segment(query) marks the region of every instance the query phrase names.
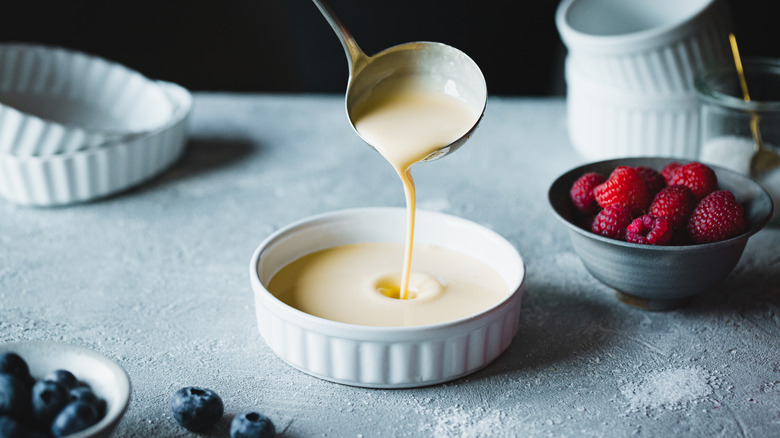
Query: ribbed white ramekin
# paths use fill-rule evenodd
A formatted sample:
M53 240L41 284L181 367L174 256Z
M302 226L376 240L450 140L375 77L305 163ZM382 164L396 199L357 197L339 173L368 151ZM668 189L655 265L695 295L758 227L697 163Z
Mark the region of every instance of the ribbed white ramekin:
M711 64L730 60L728 36L731 26L725 0L665 0L643 1L608 0L562 0L556 12L556 25L570 57L590 76L617 89L644 93L667 94L693 91L693 80L697 71Z
M450 381L477 371L495 360L510 344L517 331L522 293L525 288L525 266L514 246L494 232L471 221L441 213L418 211L416 219L415 243L434 245L471 256L496 270L506 281L511 292L504 301L485 311L469 317L445 323L410 327L377 327L347 324L312 316L289 306L276 298L265 287L275 273L292 261L315 251L341 245L363 242L402 242L405 234L405 210L401 208L364 208L331 212L307 218L284 227L265 239L253 254L250 265L250 279L254 295L259 330L267 345L284 361L306 373L330 381L355 386L381 388L403 388L429 385Z
M50 156L18 156L0 152L0 195L10 201L21 205L42 206L56 206L91 200L119 192L134 186L156 175L176 161L183 151L186 139L186 128L192 106L192 96L187 90L173 83L157 82L172 107L172 117L160 128L101 147Z
M0 152L20 156L46 156L88 149L125 140L128 135L136 135L160 129L169 122L175 109L173 104L158 83L127 67L89 54L63 48L24 43L2 43L0 47Z
M568 59L565 66L567 114L570 141L577 152L585 158L591 160L636 156L663 156L696 159L699 153L699 101L693 93L686 93L664 96L618 91L605 86L586 75L572 59Z

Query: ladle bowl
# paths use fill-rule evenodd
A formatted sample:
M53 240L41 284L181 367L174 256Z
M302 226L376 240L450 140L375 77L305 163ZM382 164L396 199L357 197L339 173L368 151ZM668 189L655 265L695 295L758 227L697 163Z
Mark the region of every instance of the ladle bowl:
M353 111L356 103L368 98L376 90L378 85L392 79L414 76L419 80L426 91L439 92L462 100L474 113L479 115L474 124L467 132L455 141L436 150L421 161L430 161L440 158L452 152L465 143L479 124L487 105L487 88L483 74L475 62L462 51L442 43L434 42L412 42L391 47L371 56L364 53L328 3L324 0L312 0L336 33L343 46L348 60L349 76L345 99L346 112L353 129L362 139L363 137L356 128Z

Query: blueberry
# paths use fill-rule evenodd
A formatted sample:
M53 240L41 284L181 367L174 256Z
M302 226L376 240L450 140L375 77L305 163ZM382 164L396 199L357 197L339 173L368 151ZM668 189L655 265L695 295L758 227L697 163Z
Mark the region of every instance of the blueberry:
M30 375L29 368L25 360L17 354L12 352L0 353L0 374L8 374L16 376L22 380L28 387L28 389L32 387L34 380Z
M14 417L0 415L0 438L28 438L28 432L22 423L13 418Z
M98 414L102 417L105 413L107 407L105 400L99 398L89 386L78 386L70 390L69 395L69 401L81 401L92 404L96 407Z
M174 417L179 424L188 430L196 432L207 429L215 424L222 416L224 412L224 407L221 398L213 390L196 387L185 387L177 391L174 395L171 404Z
M23 383L22 379L14 375L8 374L0 374L0 415L11 415L19 417L25 416L29 412L30 406L30 393L27 386Z
M31 401L33 416L38 423L44 427L48 427L57 415L69 402L69 396L65 387L58 382L46 380L39 380L34 385L32 389L32 396Z
M0 374L11 374L23 377L29 376L29 369L27 364L23 358L17 354L12 352L4 352L0 354Z
M246 412L234 417L231 423L230 434L230 438L272 438L276 436L275 427L271 420L267 417L261 414L254 412Z
M55 418L51 426L51 432L53 436L60 437L75 433L83 430L97 423L100 418L96 409L92 404L79 401L75 401L67 404Z
M70 390L76 386L78 382L75 376L69 371L62 369L58 369L49 373L45 376L43 380L56 382L62 385L66 390Z

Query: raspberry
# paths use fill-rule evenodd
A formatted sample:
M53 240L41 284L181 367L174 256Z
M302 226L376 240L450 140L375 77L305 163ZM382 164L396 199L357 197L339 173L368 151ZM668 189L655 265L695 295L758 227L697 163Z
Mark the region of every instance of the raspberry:
M623 240L626 232L626 228L632 219L630 211L628 209L618 205L611 205L606 207L597 214L592 223L591 231L597 234L614 239Z
M635 219L627 226L625 240L633 243L655 245L664 245L670 241L673 235L673 230L669 225L666 217L657 217L650 215L644 215Z
M717 176L711 168L699 162L692 162L678 168L673 173L667 185L685 185L692 191L696 200L700 200L710 193L718 189L718 185Z
M618 205L629 209L632 214L640 213L646 209L650 203L650 197L644 182L642 178L633 167L625 166L619 166L613 171L605 182L595 187L594 194L596 201L600 207L605 208L611 205Z
M720 241L737 235L745 230L746 224L742 205L738 203L731 192L727 190L719 190L711 193L701 200L694 210L687 224L688 231L694 243L704 243Z
M638 166L634 168L644 181L648 191L648 193L651 198L662 189L667 186L666 180L663 175L654 169L644 166Z
M693 194L688 187L681 185L672 185L663 189L654 197L649 210L649 214L656 217L664 217L668 220L669 227L675 230L686 225L692 211L695 205L695 199Z
M570 190L570 198L577 209L584 214L592 214L599 210L593 193L593 189L598 185L602 183L606 180L605 176L596 172L588 172L575 181Z
M682 166L682 164L678 162L671 162L664 167L661 172L663 176L667 183L668 185L672 176L677 169Z

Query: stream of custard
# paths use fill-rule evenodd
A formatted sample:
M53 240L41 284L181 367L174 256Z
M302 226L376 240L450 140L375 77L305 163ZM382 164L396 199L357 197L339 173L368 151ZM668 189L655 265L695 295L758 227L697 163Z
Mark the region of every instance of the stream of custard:
M416 202L415 187L410 168L437 150L452 143L467 133L478 120L479 115L474 113L463 101L441 92L426 90L423 79L413 76L407 76L378 85L369 97L357 103L353 109L353 121L362 138L376 149L391 165L402 180L406 200L407 214L405 254L398 298L409 299L409 282L413 249Z
M377 150L391 165L403 183L406 203L406 237L404 243L383 243L371 242L338 246L303 256L282 268L269 282L268 289L280 300L303 312L333 321L374 326L412 326L450 321L474 315L500 302L509 292L506 282L495 270L468 255L429 245L414 245L416 197L411 167L442 147L449 145L463 136L475 125L479 117L462 100L444 93L425 89L424 79L411 76L379 84L366 98L356 103L351 112L356 129L364 140ZM414 271L412 267L413 247L415 256Z

